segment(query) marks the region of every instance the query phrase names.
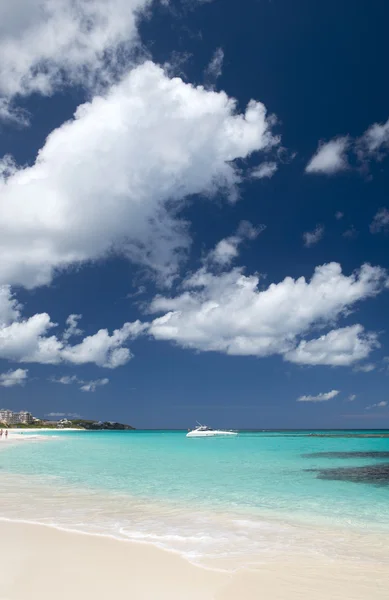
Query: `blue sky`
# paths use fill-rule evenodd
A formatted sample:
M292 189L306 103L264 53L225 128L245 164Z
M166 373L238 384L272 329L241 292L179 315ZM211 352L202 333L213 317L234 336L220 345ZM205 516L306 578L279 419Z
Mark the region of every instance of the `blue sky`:
M267 428L331 427L348 428L389 427L388 246L389 216L389 87L386 76L386 26L389 10L385 3L340 0L317 4L304 0L247 0L238 6L228 0L150 3L145 0L78 0L73 3L22 0L0 9L0 340L0 404L15 410L26 408L39 416L70 414L128 422L140 428L191 427L197 419L215 426Z

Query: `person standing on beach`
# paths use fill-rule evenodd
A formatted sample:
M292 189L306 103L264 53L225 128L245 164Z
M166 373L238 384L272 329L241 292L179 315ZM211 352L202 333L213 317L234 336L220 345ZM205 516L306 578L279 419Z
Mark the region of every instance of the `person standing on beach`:
M6 430L5 433L5 438L9 437L8 436L8 430Z
M2 438L3 433L3 429L0 429L0 438Z

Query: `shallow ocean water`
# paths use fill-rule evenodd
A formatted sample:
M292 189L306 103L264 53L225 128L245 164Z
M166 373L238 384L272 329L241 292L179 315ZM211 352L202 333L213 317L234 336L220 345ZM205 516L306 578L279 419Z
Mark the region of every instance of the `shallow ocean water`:
M332 558L339 556L360 560L387 560L389 553L386 537L389 532L389 481L385 474L388 463L389 438L315 437L306 432L245 432L234 438L187 439L183 431L133 432L56 432L39 440L9 444L3 439L0 455L1 499L0 518L34 521L81 531L152 543L164 548L179 552L195 562L219 558L257 556L266 559L280 554L300 552L325 555Z

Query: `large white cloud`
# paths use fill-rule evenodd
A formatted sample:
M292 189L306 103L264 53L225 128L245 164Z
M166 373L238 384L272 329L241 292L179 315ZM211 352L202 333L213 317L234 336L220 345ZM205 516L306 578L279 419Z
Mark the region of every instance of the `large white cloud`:
M58 336L51 333L56 327L47 313L40 313L28 318L23 318L20 306L12 295L9 286L1 286L0 291L0 358L22 363L58 364L65 362L79 365L89 363L108 368L115 368L124 364L133 357L126 345L128 341L138 336L147 327L138 321L131 323L125 323L120 329L114 330L111 335L107 329L101 329L95 334L84 338L80 343L71 346L67 328L63 336Z
M302 338L314 328L332 324L358 302L379 293L387 283L387 274L385 270L365 264L356 272L348 276L344 275L339 264L331 263L316 268L310 282L303 277L296 279L289 277L262 290L259 276L246 276L239 267L220 274L211 273L205 266L183 283L184 292L172 298L157 296L151 304L150 311L165 313L151 322L149 333L156 339L173 341L183 347L206 351L217 351L233 355L243 355L266 356L279 353L289 360L309 364L348 364L365 357L375 343L375 337L363 333L362 327L333 331L322 339L304 343L299 346ZM337 350L329 351L329 342L337 342Z
M50 94L57 88L67 83L80 84L84 87L111 81L127 61L132 48L137 42L137 15L150 4L148 0L14 0L0 2L0 94L9 99L17 94L25 95L34 92Z
M99 96L79 107L73 119L51 132L32 167L17 168L9 158L4 159L0 171L0 283L23 285L30 288L50 282L55 270L77 263L100 258L113 251L156 270L169 282L176 272L180 255L188 246L190 241L185 224L176 216L185 198L198 194L212 195L223 189L233 199L240 176L233 163L234 159L247 157L251 152L271 149L279 140L271 135L264 105L251 100L244 115L236 113L236 102L223 92L214 92L187 84L178 78L171 79L155 64L147 62L132 71L104 96Z

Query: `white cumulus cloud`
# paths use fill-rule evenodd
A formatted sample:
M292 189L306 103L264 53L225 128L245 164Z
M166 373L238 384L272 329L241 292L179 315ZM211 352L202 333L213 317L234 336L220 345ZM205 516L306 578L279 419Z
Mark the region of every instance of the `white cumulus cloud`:
M101 258L113 252L155 270L167 284L175 276L180 259L191 242L185 224L178 215L186 198L201 194L211 196L222 190L232 199L237 197L236 186L242 178L233 160L247 156L256 151L270 149L280 141L272 135L264 104L251 100L244 114L237 113L235 101L222 92L209 91L184 82L179 78L169 78L162 69L148 61L132 71L106 93L79 107L73 118L50 134L32 166L17 168L9 157L0 162L0 283L23 285L29 288L49 283L55 270Z
M305 341L305 345L299 345L301 341L312 329L332 324L358 302L378 294L386 286L387 274L384 269L366 264L349 276L343 274L339 263L329 263L316 268L311 279L286 277L282 282L270 284L265 290L259 286L260 278L256 275L245 275L240 268L216 274L203 267L184 281L182 293L173 297L156 296L149 308L150 312L163 314L152 321L148 331L155 339L172 341L183 347L204 351L215 351L233 355L269 356L275 353L297 362L311 364L316 360L325 364L349 364L367 355L369 349L375 348L376 340L374 334L365 334L360 325L331 332L321 340ZM336 347L331 353L330 342L336 342Z
M306 395L300 396L297 400L297 402L321 402L330 400L335 397L340 393L338 390L332 390L332 391L325 393L320 393L316 395Z
M18 385L24 385L27 379L28 370L22 369L21 368L14 370L9 370L8 372L0 374L0 386L7 387L12 387Z

